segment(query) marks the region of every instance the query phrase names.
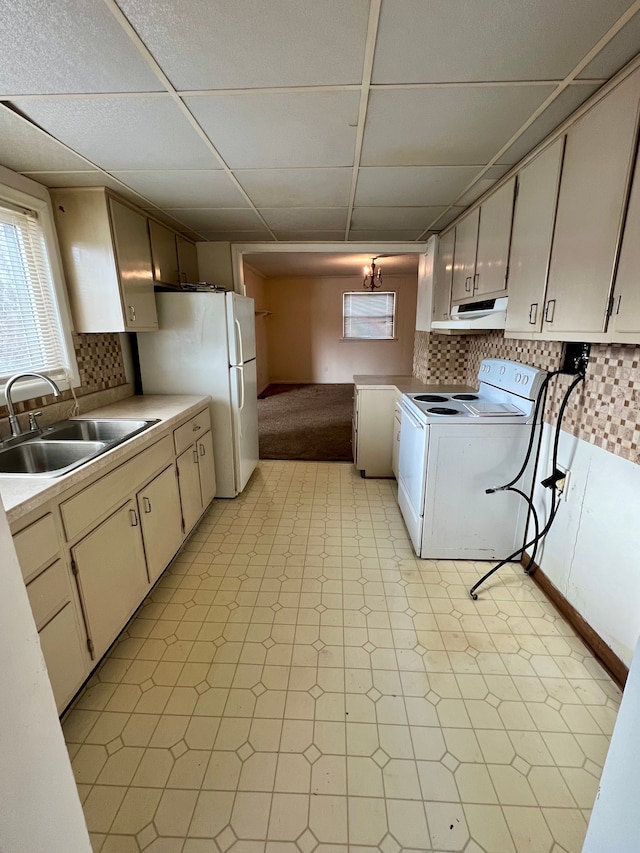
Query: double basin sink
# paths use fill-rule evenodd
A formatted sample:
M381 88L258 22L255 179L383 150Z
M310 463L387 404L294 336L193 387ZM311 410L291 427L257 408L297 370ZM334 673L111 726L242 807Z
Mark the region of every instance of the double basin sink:
M9 447L0 450L0 476L43 476L58 477L100 455L158 422L157 420L109 419L68 419L50 425L34 433L26 433L23 440L14 439Z

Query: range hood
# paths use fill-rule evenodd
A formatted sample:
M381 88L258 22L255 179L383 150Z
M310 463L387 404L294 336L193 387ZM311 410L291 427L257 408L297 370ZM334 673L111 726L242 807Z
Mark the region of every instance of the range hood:
M466 333L470 332L505 328L508 297L501 297L466 304L453 306L450 320L432 321L431 326L431 331L455 332Z

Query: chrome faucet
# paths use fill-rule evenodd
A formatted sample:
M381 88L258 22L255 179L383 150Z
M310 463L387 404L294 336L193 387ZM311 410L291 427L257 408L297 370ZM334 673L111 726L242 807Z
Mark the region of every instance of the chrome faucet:
M4 391L6 399L6 403L9 414L9 422L11 437L16 437L22 435L23 431L20 426L17 416L16 416L13 402L11 398L11 389L16 382L24 378L34 377L42 380L48 383L56 397L60 396L60 390L54 381L48 377L40 373L34 372L27 372L25 373L17 374L10 377L7 382Z

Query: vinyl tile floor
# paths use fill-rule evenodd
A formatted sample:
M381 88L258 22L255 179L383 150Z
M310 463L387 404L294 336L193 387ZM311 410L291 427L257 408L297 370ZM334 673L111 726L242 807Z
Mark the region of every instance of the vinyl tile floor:
M464 561L421 561L413 555L396 501L394 480L363 480L350 464L262 461L243 495L232 501L217 500L115 644L65 718L63 725L95 853L441 853L579 853L620 700L620 691L531 580L515 564L505 567L473 602L467 592L488 565Z

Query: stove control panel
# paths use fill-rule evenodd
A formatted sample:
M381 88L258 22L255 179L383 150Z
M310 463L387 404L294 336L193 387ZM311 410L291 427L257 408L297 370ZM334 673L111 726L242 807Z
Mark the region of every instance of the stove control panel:
M513 361L500 359L484 359L481 364L478 377L481 382L527 399L532 400L536 398L540 387L546 375L546 371L528 365Z

